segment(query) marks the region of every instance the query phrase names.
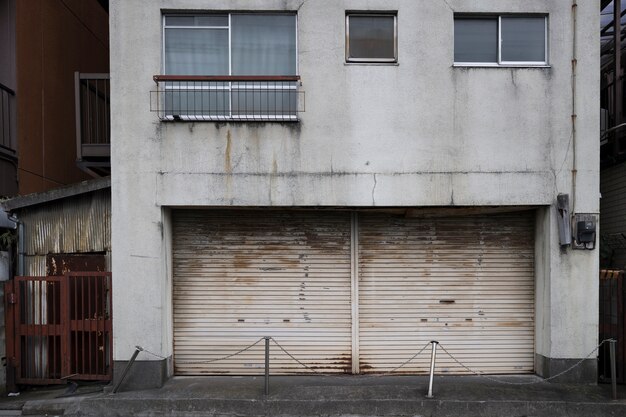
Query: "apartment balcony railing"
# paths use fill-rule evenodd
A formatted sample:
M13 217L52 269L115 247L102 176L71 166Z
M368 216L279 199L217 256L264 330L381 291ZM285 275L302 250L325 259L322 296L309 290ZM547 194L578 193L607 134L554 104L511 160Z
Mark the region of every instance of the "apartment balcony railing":
M157 85L157 90L151 92L151 110L157 113L159 118L166 121L239 121L278 122L297 121L299 112L304 111L304 92L300 90L300 76L190 76L156 75L152 77Z
M15 156L16 145L15 130L14 107L15 91L0 83L0 150L4 155Z
M110 171L110 79L109 74L80 73L75 72L75 100L76 122L77 163L80 168L94 176L108 175Z

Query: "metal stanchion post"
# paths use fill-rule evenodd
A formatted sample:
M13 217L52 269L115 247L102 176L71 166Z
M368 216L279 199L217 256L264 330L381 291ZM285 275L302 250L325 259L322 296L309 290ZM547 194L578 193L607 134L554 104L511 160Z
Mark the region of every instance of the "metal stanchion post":
M127 374L137 357L140 352L143 351L143 348L139 346L136 346L136 349L131 358L129 362L123 372L118 382L115 386L112 391L112 393L116 393L121 385Z
M616 343L616 339L609 340L610 358L611 374L612 396L612 400L617 400L616 373L615 347Z
M433 398L433 387L434 373L436 357L436 348L439 342L435 341L431 341L432 347L431 357L430 374L429 385L428 392L426 396L428 398Z
M264 393L266 396L269 395L269 364L270 342L270 337L264 337L265 341L265 388Z

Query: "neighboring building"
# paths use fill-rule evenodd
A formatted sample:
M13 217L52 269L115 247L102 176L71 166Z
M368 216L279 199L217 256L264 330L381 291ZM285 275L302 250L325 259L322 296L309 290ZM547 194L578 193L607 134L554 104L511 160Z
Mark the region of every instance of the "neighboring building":
M110 380L112 369L110 361L111 345L110 273L111 245L110 221L111 217L110 190L110 178L99 178L43 192L17 197L0 203L0 207L18 221L17 272L11 281L1 286L9 296L6 313L2 308L2 324L6 323L6 379L8 389L15 390L17 384L65 384L71 379ZM0 330L1 345L5 347L5 332Z
M624 96L623 69L626 63L624 48L626 44L620 37L615 37L615 33L622 33L625 27L626 1L602 1L601 60L601 173L601 232L603 252L601 261L603 268L626 269L626 201L623 197L626 190L626 125L624 117ZM615 79L615 74L620 74L619 78Z
M155 386L171 375L259 374L264 359L260 345L227 360L212 362L270 335L303 363L322 372L357 373L391 371L434 339L470 368L490 374L534 373L549 378L585 358L581 366L561 378L583 382L596 382L596 359L587 357L598 344L598 250L594 248L599 199L599 74L598 3L554 0L479 2L467 0L430 1L266 0L247 2L216 0L166 0L158 2L128 0L111 2L112 206L114 361L120 370L138 345L166 359L142 353L129 379L137 385ZM308 371L273 346L272 372L281 375ZM438 357L438 372L454 374L467 372L444 354ZM428 355L423 354L398 372L427 372ZM569 194L569 201L557 205L558 194Z
M626 299L626 288L624 284L624 271L626 267L626 184L626 121L624 117L624 85L623 76L626 63L625 43L622 38L626 24L626 1L609 1L603 0L601 6L601 58L600 62L601 88L600 112L601 116L600 147L601 162L600 183L601 199L600 208L601 216L600 227L601 235L600 248L600 339L615 338L618 342L615 356L616 362L616 378L618 382L626 383L626 344L619 343L626 331L626 311L623 307ZM608 349L604 349L601 353L599 362L601 379L607 380L611 375Z
M91 172L76 161L82 157L77 154L77 134L75 96L75 73L108 73L109 50L108 45L108 1L88 0L79 1L57 0L0 0L0 198L44 191L90 178ZM97 113L96 108L82 111L84 125L97 120L102 127L108 111ZM104 97L107 88L102 80L94 89L92 80L91 92L97 96ZM108 159L108 143L106 155L98 157L100 164ZM108 173L99 171L96 175Z

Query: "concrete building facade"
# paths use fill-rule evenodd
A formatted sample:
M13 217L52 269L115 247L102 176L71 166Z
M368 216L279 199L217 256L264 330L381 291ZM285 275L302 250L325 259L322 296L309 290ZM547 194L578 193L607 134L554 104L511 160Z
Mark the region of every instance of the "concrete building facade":
M599 208L598 116L599 2L468 0L429 1L373 0L154 1L117 0L110 3L111 86L112 254L115 365L123 366L138 344L159 356L141 356L130 378L143 386L158 385L171 374L258 373L256 356L211 368L193 365L233 352L263 336L273 336L303 361L326 371L356 373L385 371L411 357L426 341L438 340L472 368L487 373L533 373L550 378L591 353L598 343L597 250L577 250L559 238L559 220L565 218L564 237L580 219L595 222ZM236 83L257 82L262 95L278 87L265 85L263 76L288 76L286 90L298 89L297 103L281 109L281 118L253 118L252 122L234 116ZM239 66L236 45L243 44L244 57L254 53L249 33L269 42L279 30L288 40L275 47L296 61L281 68L257 61ZM538 28L532 43L541 58L511 57L506 36L518 37L526 24ZM197 108L202 91L226 91L231 102L216 110ZM589 359L566 377L578 381L595 381L595 359ZM292 17L246 32L258 15ZM164 76L257 76L256 81L238 79L158 78ZM304 372L277 355L277 373ZM557 207L558 194L569 194L569 213L562 217ZM227 45L225 68L218 69L219 41ZM440 372L463 373L450 361L443 360ZM484 46L486 56L470 56ZM419 361L411 371L425 372ZM183 32L193 25L195 35Z

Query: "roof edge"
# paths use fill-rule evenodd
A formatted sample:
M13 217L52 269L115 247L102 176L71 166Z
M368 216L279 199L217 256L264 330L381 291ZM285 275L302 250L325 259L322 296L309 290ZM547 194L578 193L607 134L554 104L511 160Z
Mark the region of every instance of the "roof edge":
M110 176L85 181L46 191L15 197L0 203L0 207L8 212L19 209L49 202L95 191L111 187L111 180Z

